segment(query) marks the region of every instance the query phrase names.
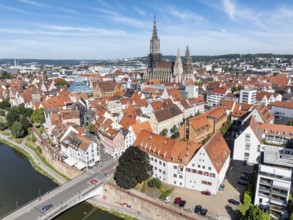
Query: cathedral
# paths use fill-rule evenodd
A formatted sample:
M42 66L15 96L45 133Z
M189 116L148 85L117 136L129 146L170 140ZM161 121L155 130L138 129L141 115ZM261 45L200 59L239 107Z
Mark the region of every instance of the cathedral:
M183 65L180 54L179 49L178 50L175 62L167 61L162 61L162 55L160 52L160 40L158 36L156 24L156 18L154 18L153 32L152 37L150 41L150 52L148 56L148 63L147 72L144 76L144 80L158 80L161 82L169 82L180 83L184 84L185 80L194 80L193 72L193 68L192 61L188 46L186 49L185 58L185 62Z

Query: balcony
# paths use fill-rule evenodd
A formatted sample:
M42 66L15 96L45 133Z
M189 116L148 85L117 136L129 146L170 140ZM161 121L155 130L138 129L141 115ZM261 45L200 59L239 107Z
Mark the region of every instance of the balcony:
M264 193L259 191L258 196L263 197L269 198L270 196L270 194L268 193Z
M287 202L285 201L287 200L281 199L278 197L276 197L272 196L270 201L271 205L273 202L273 204L286 207Z
M259 175L265 176L270 178L279 179L286 180L287 181L291 181L291 178L289 177L285 177L283 176L270 173L259 171Z
M260 186L259 185L259 190L263 191L264 192L270 193L271 189L270 187Z
M285 191L277 190L273 189L272 192L273 195L279 196L283 198L287 199L287 191Z
M272 182L273 181L261 180L260 180L260 184L267 186L270 186L271 188Z
M284 213L286 210L287 209L281 206L274 205L270 205L270 210L281 213Z

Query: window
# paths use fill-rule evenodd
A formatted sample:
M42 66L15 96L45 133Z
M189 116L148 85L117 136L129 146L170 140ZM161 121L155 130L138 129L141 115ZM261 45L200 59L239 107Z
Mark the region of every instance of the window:
M155 159L155 162L157 162L157 159Z
M181 175L179 175L179 178L182 179L184 177Z
M161 169L159 169L159 172L161 172Z
M250 150L250 143L246 143L245 146L245 150L248 151Z
M183 167L180 167L180 171L183 172Z
M176 184L176 181L174 181L174 184Z
M190 168L186 168L186 172L190 172L192 170Z
M208 167L208 170L211 170L211 167Z
M250 141L250 134L245 134L245 141Z
M151 158L151 161L153 161L153 158Z
M205 166L201 167L204 169L205 169Z
M211 173L210 172L210 177L211 177L215 178L215 174Z
M208 185L212 185L212 183L207 181L201 181L202 184Z
M177 174L174 174L173 177L177 178Z
M198 169L199 168L202 166L198 165Z
M193 167L196 165L192 164L192 168Z
M159 162L160 166L162 163L160 160Z
M198 171L198 174L202 175L202 171Z
M181 185L182 185L181 181L180 184Z
M157 167L155 167L155 170L157 170Z
M249 160L249 153L245 153L244 156L244 160L247 160L245 161Z
M192 173L197 173L197 170L193 169L192 168Z
M177 169L177 166L175 164L173 168L176 169Z
M209 176L209 173L208 172L204 172L204 176Z
M163 171L163 174L165 174L165 171Z
M163 166L165 166L165 163L163 163Z

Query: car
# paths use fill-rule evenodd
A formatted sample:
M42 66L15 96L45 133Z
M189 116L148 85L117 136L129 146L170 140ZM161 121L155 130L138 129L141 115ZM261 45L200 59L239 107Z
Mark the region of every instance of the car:
M243 172L242 170L242 173L247 175L251 175L251 171L244 170Z
M209 196L211 195L211 192L207 190L205 191L201 191L201 194Z
M177 205L178 204L179 205L182 200L181 197L176 197L174 201L174 204Z
M46 212L47 211L53 207L53 205L51 204L47 204L49 205L45 205L42 209L42 211Z
M169 203L172 197L171 196L167 196L165 200L166 203Z
M181 202L179 204L180 207L184 207L186 205L186 201L185 200L181 200Z
M220 184L219 189L221 191L223 191L225 187L225 184Z
M240 205L240 202L234 199L228 199L228 202L237 206Z
M249 179L249 177L244 175L242 176L241 174L240 179L243 180L248 181Z
M202 206L200 205L196 205L194 211L195 213L200 214L202 209Z
M201 215L206 216L206 215L208 211L207 209L203 208L200 213Z
M243 185L246 186L250 183L248 181L244 180L238 180L237 184L238 183L239 185Z
M241 177L248 178L249 179L250 178L250 174L247 174L243 173L242 172Z

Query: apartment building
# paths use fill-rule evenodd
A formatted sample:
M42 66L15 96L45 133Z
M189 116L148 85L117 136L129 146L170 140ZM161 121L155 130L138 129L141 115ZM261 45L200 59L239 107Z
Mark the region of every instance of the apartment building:
M189 141L181 141L172 139L144 130L142 130L134 143L134 146L138 147L149 155L150 159L150 163L153 167L153 176L158 178L164 182L175 186L193 189L198 191L207 190L213 194L217 193L220 185L223 181L229 165L230 159L230 150L220 132L218 132L212 136L208 142L204 145Z
M228 90L223 88L214 88L211 92L207 94L207 103L209 103L213 105L214 106L218 106L220 102L227 93L228 95Z
M270 104L271 112L275 117L275 123L280 124L286 124L291 120L293 119L293 103L289 102L276 101L276 102Z
M239 101L240 103L255 104L256 102L256 95L257 91L255 90L241 90L240 92Z
M293 150L285 148L278 148L274 146L266 146L263 153L261 155L256 185L255 196L254 204L259 206L263 209L269 210L271 215L279 219L286 216L289 196L290 195L291 183L292 170L293 166L291 162L293 158Z
M270 144L276 144L284 147L285 146L292 145L293 131L293 127L291 126L273 124L261 123L257 122L252 115L249 120L240 128L240 133L237 137L234 142L233 157L234 160L246 161L248 163L254 164L258 163L260 152Z

